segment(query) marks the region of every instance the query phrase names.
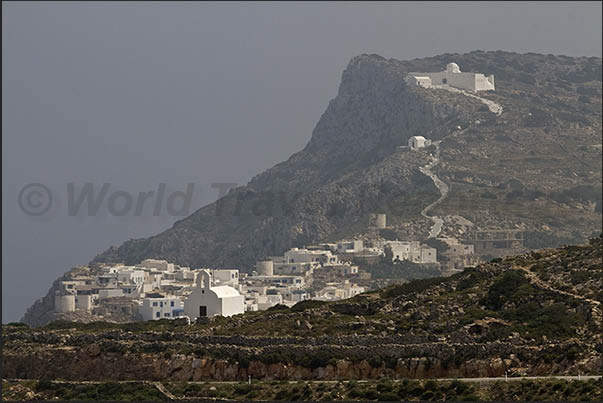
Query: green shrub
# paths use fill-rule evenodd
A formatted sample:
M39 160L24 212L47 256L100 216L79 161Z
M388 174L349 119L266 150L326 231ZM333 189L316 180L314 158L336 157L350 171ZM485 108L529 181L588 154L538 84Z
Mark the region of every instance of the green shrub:
M376 390L379 392L388 392L392 391L393 387L392 383L388 381L380 381L376 386Z
M490 308L496 310L500 309L504 304L504 303L510 299L519 287L525 284L529 284L529 282L523 273L517 270L510 270L498 276L490 287L487 294L485 304Z
M469 388L467 384L456 379L452 381L450 385L450 389L452 389L456 391L458 395L465 393Z
M46 379L42 379L40 380L39 380L36 386L36 390L40 391L44 390L48 390L53 388L53 385L52 380Z
M252 385L246 384L239 384L235 386L234 389L235 394L240 395L246 395L252 391L254 389Z
M368 361L369 365L374 368L380 368L382 365L382 360L380 356L372 356Z
M399 399L398 395L392 392L391 392L387 391L389 392L384 392L379 394L378 399L380 401L398 401Z
M428 380L424 385L424 387L423 387L426 391L430 390L433 391L437 389L437 384L436 382L432 380Z
M430 288L438 285L448 281L451 278L435 277L436 278L420 279L414 280L404 284L400 285L396 285L388 288L383 291L383 297L390 298L405 295L417 292L422 292Z

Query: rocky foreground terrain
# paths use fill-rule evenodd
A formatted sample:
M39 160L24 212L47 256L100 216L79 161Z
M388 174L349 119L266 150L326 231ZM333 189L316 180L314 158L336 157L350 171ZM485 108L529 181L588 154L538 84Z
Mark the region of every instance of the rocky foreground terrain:
M531 375L602 374L602 275L603 240L601 236L583 245L540 250L481 265L450 277L420 280L368 293L340 302L305 301L290 308L278 306L267 311L247 313L230 318L212 318L201 324L188 325L177 320L122 324L97 322L88 324L60 321L38 328L30 328L24 324L3 325L3 377L8 378L82 380L208 381L245 380L250 376L258 380L319 380L396 378L479 377Z
M12 380L3 382L2 396L4 400L100 400L109 401L124 400L147 401L182 400L217 400L270 401L279 400L288 401L361 400L396 401L400 400L439 401L445 400L458 401L600 401L603 393L603 379L575 380L555 379L515 380L511 377L508 382L465 382L457 380L384 380L362 382L350 381L328 382L304 381L290 382L276 381L244 383L154 382L143 381L97 382Z

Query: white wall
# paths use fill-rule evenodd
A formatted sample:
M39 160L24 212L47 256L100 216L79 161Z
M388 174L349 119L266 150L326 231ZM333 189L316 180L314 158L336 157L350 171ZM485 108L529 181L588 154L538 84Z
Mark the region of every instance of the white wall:
M434 248L423 246L421 248L420 260L421 258L421 263L437 263L437 250Z
M224 284L227 283L234 284L238 284L239 280L239 269L217 269L212 272L214 280L218 283Z
M157 320L165 318L173 318L177 314L176 310L181 310L184 308L182 300L179 298L171 297L173 298L145 298L142 305L139 309L141 315L145 321L150 320Z
M224 316L230 316L243 313L245 304L244 297L241 295L219 298L215 292L210 289L198 288L196 287L190 295L187 298L184 303L184 313L191 318L195 318L199 317L199 306L206 306L207 310L207 316L221 315Z
M232 316L238 314L244 313L244 298L241 294L237 296L227 297L221 298L222 302L222 309L221 316Z
M417 73L410 73L407 80L410 85L416 85L428 88L430 87L426 85L426 80L419 78L422 76L429 77L431 81L430 85L441 85L445 84L457 88L472 91L495 90L494 81L494 76L485 77L482 73L477 73L465 72L455 73L443 71L441 72Z
M482 74L476 74L475 81L475 91L489 90L493 90L495 89L494 82L494 76L492 75L488 77L486 77Z
M76 309L88 310L88 311L92 309L96 300L98 299L98 295L96 294L87 294L83 295L76 295L75 298L75 305Z
M55 295L55 312L70 312L75 311L75 297L72 293L67 295Z
M174 271L174 264L172 263L168 263L167 261L163 260L150 259L146 259L141 262L140 265L144 267L150 268L154 268L163 271Z
M99 292L99 298L101 299L105 298L118 297L124 296L123 290L121 289L100 289Z
M145 279L145 272L141 270L124 270L118 272L118 281L124 283L136 284L140 284L144 283Z

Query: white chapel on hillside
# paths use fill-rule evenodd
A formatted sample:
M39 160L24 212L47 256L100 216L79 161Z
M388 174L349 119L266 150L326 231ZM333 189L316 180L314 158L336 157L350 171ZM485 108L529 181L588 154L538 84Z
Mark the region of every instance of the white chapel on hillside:
M212 286L211 273L206 270L201 270L195 280L195 287L184 303L184 314L192 319L200 317L219 315L225 316L225 317L239 314L244 312L244 298L235 288L228 286Z
M431 140L424 138L426 137L420 136L413 136L409 138L408 142L408 146L413 150L418 150L416 149L427 147L431 145Z
M462 72L456 63L449 63L444 71L438 72L419 72L409 73L406 77L407 84L414 86L419 86L425 88L431 88L435 86L440 86L445 85L463 90L476 91L482 91L495 90L494 79L494 75L486 76L480 73Z

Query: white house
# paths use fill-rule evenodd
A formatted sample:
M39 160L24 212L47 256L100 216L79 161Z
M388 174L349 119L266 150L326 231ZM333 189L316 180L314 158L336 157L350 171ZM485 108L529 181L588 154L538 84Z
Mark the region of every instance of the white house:
M238 288L239 280L239 269L213 269L212 273L215 284L226 285L232 286L234 288Z
M143 270L125 269L117 272L118 280L120 283L129 284L143 284L145 281L145 273Z
M352 240L350 241L338 241L336 247L337 253L355 253L359 252L363 250L363 241L361 240Z
M124 296L124 291L120 288L105 288L103 289L99 289L99 299L110 298L116 297L120 297Z
M113 287L117 286L118 280L118 276L117 272L109 272L104 274L100 274L96 277L96 281L98 285L105 287Z
M206 270L201 270L198 274L195 282L195 286L184 302L184 313L191 318L195 318L218 315L226 316L230 316L243 313L245 308L245 303L244 298L235 288L228 286L219 286L213 287L211 281L211 274Z
M431 140L425 139L425 137L421 136L411 136L408 141L408 145L411 149L415 150L417 149L426 147L431 145Z
M338 300L347 299L359 294L365 291L365 288L357 285L358 284L352 284L347 281L342 284L338 284L330 283L325 287L318 291L313 299L322 300Z
M330 264L334 264L338 262L338 258L331 253L331 251L323 250L310 250L303 248L291 248L290 250L285 252L284 256L287 263L309 263L313 262L319 264L317 263Z
M269 308L278 304L283 304L283 296L280 294L272 294L270 295L261 295L254 298L254 302L257 306L257 310L265 310Z
M167 297L160 294L150 294L148 297L143 299L142 305L139 309L141 315L145 321L152 320L158 320L164 318L170 319L176 317L182 316L184 309L182 300L178 297L172 296Z
M401 260L399 261L407 260L416 263L437 263L437 249L424 245L417 241L387 241L383 243L383 247L388 246L392 252L392 260Z
M427 73L423 72L417 73L418 72L409 73L406 77L407 84L413 86L419 86L425 88L431 88L434 86L448 85L448 86L471 91L482 91L495 90L494 79L493 74L487 77L480 73L461 72L459 66L455 63L449 63L444 71L438 72L431 72Z
M428 76L420 76L410 75L408 78L407 82L412 85L417 86L419 86L425 88L430 88L432 85L432 81L430 77Z
M295 275L279 275L267 276L259 275L257 276L250 276L246 279L252 283L259 283L275 285L292 286L297 288L301 288L305 286L305 281L304 277Z
M78 310L83 310L90 311L97 304L99 296L97 292L93 289L88 289L86 290L78 290L75 296L75 308Z
M174 264L172 263L168 263L166 260L149 259L148 259L141 261L140 266L148 268L154 268L161 271L166 271L170 272L174 271Z
M307 276L311 274L317 265L313 262L304 262L300 263L289 263L285 264L281 263L274 264L274 275L286 275Z

